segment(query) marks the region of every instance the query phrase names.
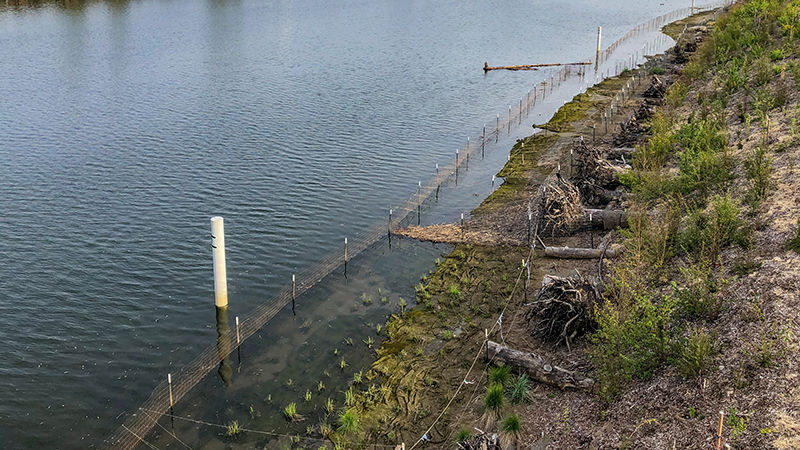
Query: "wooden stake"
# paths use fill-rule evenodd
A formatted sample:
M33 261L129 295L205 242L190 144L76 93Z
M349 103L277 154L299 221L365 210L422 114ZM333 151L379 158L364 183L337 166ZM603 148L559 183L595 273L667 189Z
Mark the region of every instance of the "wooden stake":
M723 424L724 412L720 410L720 416L718 433L718 437L717 446L716 445L717 450L721 450L722 448L722 428Z
M486 124L484 124L483 128L481 144L482 156L482 160L484 157L485 140L486 134Z

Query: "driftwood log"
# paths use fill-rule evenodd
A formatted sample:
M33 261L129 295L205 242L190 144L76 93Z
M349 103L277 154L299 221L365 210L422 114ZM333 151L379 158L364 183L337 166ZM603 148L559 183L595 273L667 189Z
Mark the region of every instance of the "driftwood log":
M581 248L559 247L545 247L545 256L554 258L569 259L595 259L600 258L603 253L603 249L599 248ZM604 257L611 258L617 257L620 253L616 248L610 248L605 251Z
M485 62L483 69L486 72L493 70L510 70L514 71L519 70L537 70L541 67L567 66L574 65L590 65L590 62L570 63L556 63L534 64L522 65L500 66L488 66L488 62Z
M591 218L591 221L593 228L601 228L605 230L612 230L618 227L627 227L628 224L627 219L627 215L624 211L620 210L587 209L585 212L587 218Z
M570 388L589 391L593 389L595 382L591 379L572 371L548 364L543 359L532 353L528 353L512 349L505 347L498 343L492 341L488 341L488 349L489 357L497 360L517 368L528 375L533 379L537 381L564 389Z

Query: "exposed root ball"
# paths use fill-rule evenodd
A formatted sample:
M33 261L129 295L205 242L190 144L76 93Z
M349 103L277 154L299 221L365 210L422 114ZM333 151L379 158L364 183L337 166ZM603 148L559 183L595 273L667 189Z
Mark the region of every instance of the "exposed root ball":
M535 301L531 303L526 316L531 334L547 342L558 342L563 341L569 346L570 341L586 333L596 329L596 324L592 316L592 312L596 301L599 296L598 283L580 276L567 278L553 277L547 276L543 281L543 285Z
M580 199L580 194L577 188L564 178L558 175L555 181L547 184L542 187L541 199L537 216L540 220L539 225L540 233L546 235L568 235L574 232L579 226L584 214Z

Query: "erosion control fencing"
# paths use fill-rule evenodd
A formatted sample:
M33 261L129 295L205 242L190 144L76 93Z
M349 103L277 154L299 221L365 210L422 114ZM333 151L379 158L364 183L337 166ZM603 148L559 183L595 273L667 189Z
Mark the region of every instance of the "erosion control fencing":
M335 252L315 265L298 274L295 283L289 283L271 299L242 319L234 330L221 330L217 343L208 347L196 358L180 370L165 377L137 411L148 411L149 414L133 413L128 415L121 426L104 441L104 448L116 450L130 450L139 445L163 415L169 412L171 406L178 402L240 344L259 330L289 303L344 264L345 273L348 261L395 229L421 223L421 215L426 203L437 200L442 188L457 184L460 172L468 170L470 161L482 158L488 147L499 142L501 133L510 134L512 126L518 126L538 103L544 103L561 83L576 76L586 84L588 66L563 66L547 79L533 86L525 96L480 129L478 135L468 138L466 146L458 150L449 163L436 166L436 171L421 178L409 200L399 208L387 209L387 215L362 234L350 238L340 251ZM639 26L598 54L596 62L601 63L610 59L625 42L640 38L639 34L646 30L656 30L667 23L684 17L691 13L690 7L659 17ZM646 43L641 52L626 56L631 67L664 43L666 38ZM551 233L556 234L555 221L548 226L546 214L537 212L538 220L543 220L541 234L545 234L549 226ZM731 4L730 0L703 6L702 10ZM481 183L498 187L502 180L492 178ZM649 69L645 67L638 69L638 80L642 79ZM532 217L521 208L521 220ZM542 207L533 205L534 209L540 211ZM627 94L623 91L619 101ZM616 110L610 110L611 118ZM552 176L547 182L553 184ZM599 82L600 74L594 79Z

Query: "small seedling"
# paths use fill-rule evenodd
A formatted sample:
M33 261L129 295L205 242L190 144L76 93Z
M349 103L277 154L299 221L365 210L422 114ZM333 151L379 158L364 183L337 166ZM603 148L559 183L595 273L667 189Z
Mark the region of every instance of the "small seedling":
M307 390L304 396L304 400L307 402L309 402L311 400L312 396L312 394L310 390Z
M302 417L297 413L296 404L297 403L291 402L283 410L286 420L291 421L295 421L300 419Z
M318 383L318 392L320 392L326 388L321 380Z
M226 435L229 437L235 437L242 433L244 431L242 427L238 422L239 421L234 420L234 421L227 425L226 428Z
M345 360L346 359L342 358L339 365L341 370L344 370L348 365Z

